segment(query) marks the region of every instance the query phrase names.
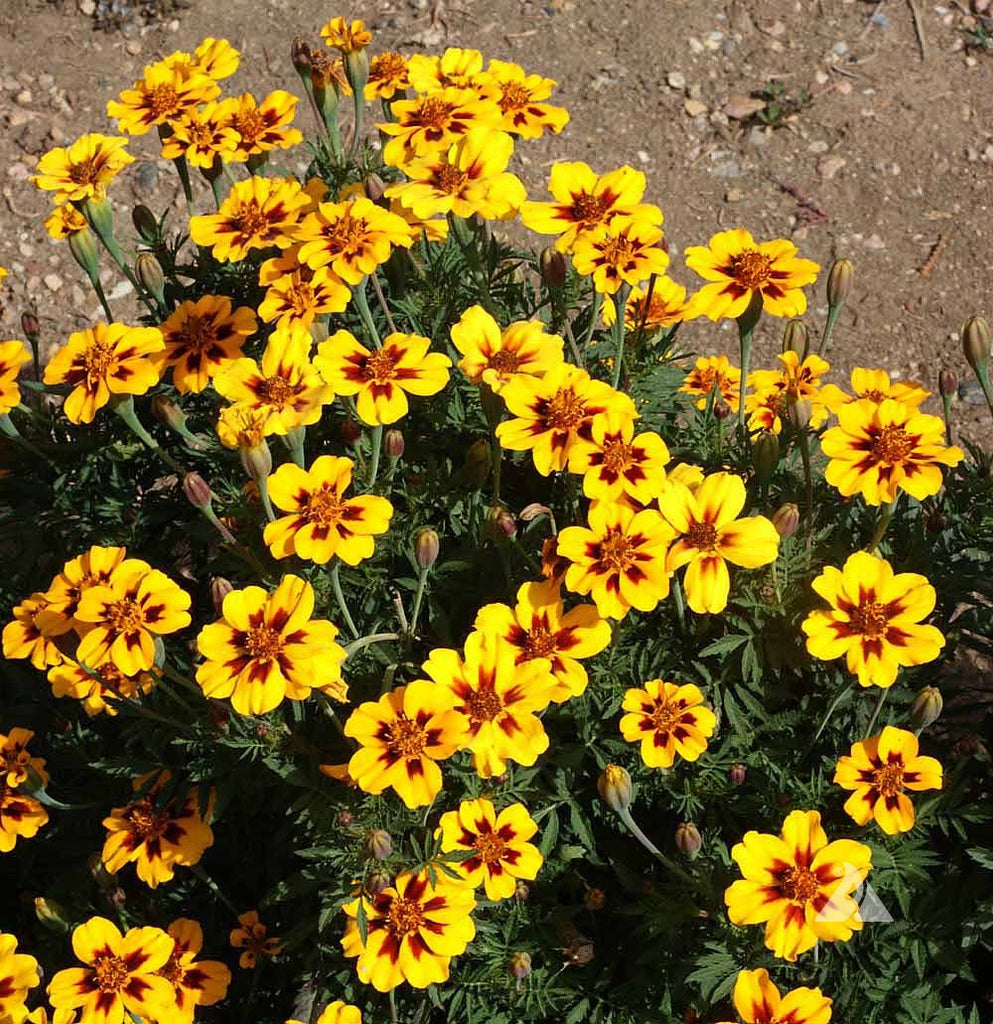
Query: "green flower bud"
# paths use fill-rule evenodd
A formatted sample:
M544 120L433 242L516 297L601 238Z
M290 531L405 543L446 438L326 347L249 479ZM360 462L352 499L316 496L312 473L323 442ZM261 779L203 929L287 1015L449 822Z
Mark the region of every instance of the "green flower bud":
M758 436L753 444L753 465L757 479L764 486L771 478L779 461L780 453L780 447L777 435L766 430Z
M801 320L791 318L786 325L781 349L784 354L791 351L797 354L798 358L801 362L806 358L809 350L809 330Z
M913 724L920 729L926 728L934 723L941 715L943 708L943 699L939 690L933 686L926 686L917 692L912 702L910 712Z
M626 769L616 764L608 764L599 777L597 785L601 798L608 807L619 813L628 809L631 805L633 794L633 785L630 775Z
M681 822L676 829L675 844L680 851L692 859L698 854L702 846L702 838L698 829L693 823Z
M532 971L532 963L530 954L523 951L513 953L510 959L510 971L515 980L522 981L531 975Z
M422 528L416 535L414 541L415 558L418 566L422 569L428 569L434 565L440 553L440 540L438 535L432 528Z
M36 916L39 922L49 930L57 934L65 934L69 931L70 925L66 909L60 903L39 896L35 898L34 904Z
M972 316L963 326L961 333L962 345L965 359L981 381L988 373L991 347L991 334L989 325L985 318L978 316Z
M389 833L381 829L371 829L366 833L364 844L365 855L369 859L374 859L380 861L385 861L392 855L393 849L392 838Z
M800 515L798 506L794 503L785 503L773 515L771 520L780 537L785 539L793 535L798 528Z
M838 306L846 301L852 291L854 276L854 265L850 259L844 258L835 261L829 272L826 289L828 306Z

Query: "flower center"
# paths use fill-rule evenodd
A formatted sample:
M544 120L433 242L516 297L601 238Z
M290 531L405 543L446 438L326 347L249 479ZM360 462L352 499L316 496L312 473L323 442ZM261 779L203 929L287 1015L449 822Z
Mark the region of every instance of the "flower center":
M489 359L488 363L489 367L500 373L512 373L517 371L520 365L520 359L517 353L508 349L501 349L493 354Z
M342 517L346 505L340 498L338 492L325 484L320 490L311 493L308 498L304 514L309 521L317 523L323 527L331 527L336 525Z
M88 184L92 182L96 179L95 159L91 158L79 163L70 164L68 174L69 179L75 184Z
M903 788L904 767L902 763L897 762L885 765L875 770L873 774L873 786L885 797L893 796Z
M424 914L418 902L399 897L392 901L388 913L388 926L390 931L401 938L416 931L424 923Z
M247 238L261 235L269 228L269 220L256 203L250 202L241 205L237 213L232 219L232 224L236 231Z
M208 148L212 146L214 142L214 133L211 127L203 122L192 121L185 127L191 143L204 148Z
M606 439L603 445L603 468L611 473L620 474L632 461L632 448L619 438Z
M492 689L485 687L470 694L466 700L469 717L474 724L494 720L503 709L503 703L501 697Z
M589 226L595 225L601 221L607 209L607 202L603 197L586 193L582 193L574 197L571 211L573 220Z
M314 291L310 284L302 281L297 281L289 286L286 290L285 295L286 304L299 314L307 312L315 303Z
M444 130L450 122L452 113L455 108L453 104L435 97L427 97L413 113L412 122L423 127L440 131Z
M771 259L766 255L754 250L749 250L731 257L731 263L732 275L738 283L747 288L752 289L760 286L769 278L771 271Z
M623 266L630 263L637 247L625 236L621 236L607 239L599 246L601 254L601 262L615 268Z
M176 340L186 347L198 353L216 342L217 334L217 326L212 318L204 318L194 314L189 316L176 336Z
M284 378L279 376L264 378L258 389L259 396L262 401L273 406L282 406L290 402L296 393L296 387Z
M366 239L367 233L367 226L363 220L355 218L347 213L339 219L325 226L323 232L327 249L332 254L338 254L346 252L356 252L361 248Z
M513 81L501 84L502 93L499 103L500 108L503 113L520 110L526 107L531 101L530 91L520 82Z
M256 109L241 110L234 118L234 127L241 136L241 143L242 147L253 145L267 128L266 122L262 114Z
M154 814L151 798L145 797L128 807L126 813L129 829L132 834L143 840L152 835L157 834L160 829L159 824L160 817Z
M539 625L533 625L531 629L527 632L523 647L526 660L548 657L556 652L556 637L546 627Z
M143 617L142 610L138 603L130 598L124 598L111 605L107 611L106 616L107 621L112 630L121 634L134 632L143 626Z
M390 51L373 57L370 63L369 82L376 82L389 81L395 79L402 79L406 72L407 68L406 62L402 55L394 51Z
M680 716L678 711L665 704L660 704L655 707L650 716L651 719L657 731L666 733L671 732L673 728Z
M83 357L84 366L89 380L104 377L115 360L115 352L114 347L102 341L96 341L88 347Z
M146 102L149 110L155 118L162 117L177 110L179 98L173 86L169 84L161 84L154 87L148 94Z
M887 396L881 391L877 389L870 389L860 394L858 398L870 400L877 403L881 403Z
M506 852L507 844L497 834L490 832L478 834L474 845L484 863L489 864L499 861L503 858Z
M98 957L93 966L98 985L102 992L118 992L127 982L129 978L129 972L126 962L123 958L111 955Z
M712 552L716 550L717 536L717 528L711 524L702 522L692 522L686 536L688 544L703 551Z
M243 641L243 647L251 658L262 661L272 661L281 654L283 647L283 638L280 632L268 625L262 625L249 628Z
M415 721L400 713L394 722L389 724L387 744L391 749L402 757L412 757L419 756L423 751L426 745L426 740L424 729Z
M451 164L445 164L436 172L434 183L436 190L451 195L458 195L462 190L468 180L468 175Z
M552 398L546 403L545 414L545 420L549 428L564 430L575 429L586 417L586 410L585 401L570 387L558 390Z
M396 375L395 367L401 356L393 348L375 350L366 360L363 371L363 376L366 381L382 384L394 379Z
M165 978L175 989L184 975L184 971L180 961L184 951L177 944L167 963L156 973L160 976Z
M850 613L851 623L858 633L870 639L876 639L885 634L888 624L888 618L885 608L877 602L869 600L862 602L859 607Z
M599 563L615 570L622 570L632 563L632 544L628 537L618 529L611 529L600 544L599 555Z
M899 463L905 460L914 448L914 441L902 427L892 425L883 428L872 444L872 455L877 462Z
M818 882L812 872L805 868L799 867L791 867L781 874L779 881L779 890L786 899L802 903L808 902L818 892Z

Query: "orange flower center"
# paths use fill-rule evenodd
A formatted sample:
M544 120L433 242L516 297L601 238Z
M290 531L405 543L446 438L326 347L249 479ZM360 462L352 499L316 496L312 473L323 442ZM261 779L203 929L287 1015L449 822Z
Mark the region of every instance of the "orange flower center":
M132 834L143 840L160 833L166 816L162 814L155 815L152 802L149 797L145 797L129 806L125 813L129 830Z
M354 218L347 212L344 216L324 226L322 233L325 240L327 250L333 254L358 251L367 240L368 226L362 218Z
M426 740L424 729L416 722L399 713L395 721L388 725L388 733L387 744L389 748L402 757L412 757L419 756L423 751L426 745Z
M501 84L502 93L499 103L500 108L503 113L520 110L526 107L531 101L531 93L521 82L514 81Z
M680 712L665 703L656 705L650 716L656 730L665 733L671 732L674 726L678 721L681 716Z
M318 523L321 527L333 527L341 520L347 503L342 500L336 490L325 484L317 491L312 492L308 497L303 513L310 522Z
M535 625L527 632L523 647L526 660L548 657L556 652L556 636L543 626Z
M883 392L877 389L872 389L865 391L858 396L861 399L865 399L880 403L888 396Z
M619 474L632 463L632 447L619 438L606 439L603 445L603 468L609 472Z
M780 876L778 886L781 893L786 899L802 903L808 902L818 891L818 881L812 872L805 868L799 867L791 867Z
M156 86L147 94L146 101L147 108L154 118L163 117L175 111L179 103L179 97L172 85L165 83Z
M411 122L417 125L439 131L447 127L451 119L451 115L455 108L453 104L436 97L429 96L422 101L418 107L412 113Z
M571 211L573 220L589 226L599 223L603 218L608 208L608 204L605 198L587 193L582 193L574 196Z
M185 972L181 964L181 960L184 950L177 944L167 963L156 974L165 978L175 988L178 986Z
M400 353L392 348L376 350L369 355L365 362L363 369L363 376L366 381L382 384L393 380L396 375L396 366L400 358Z
M113 346L104 341L98 340L91 343L83 355L83 364L89 379L103 378L115 361L115 350Z
M267 127L264 117L257 109L243 109L235 116L233 125L235 129L241 136L241 148L254 145Z
M715 526L709 523L701 522L692 522L686 536L687 542L692 546L702 551L711 552L716 551L718 533Z
M747 288L751 289L760 287L769 277L771 273L771 260L769 256L754 250L747 250L731 257L731 265L732 275L738 283Z
M115 602L107 609L106 620L112 631L119 633L130 633L140 629L144 623L142 610L139 604L131 598L124 598Z
M468 180L468 175L451 164L442 165L435 175L434 186L439 191L451 195L458 195L462 190Z
M423 910L417 902L399 896L392 901L387 916L388 926L390 931L401 938L417 931L425 920Z
M185 130L191 143L204 148L209 148L213 146L214 142L214 133L210 125L202 122L192 121L185 126Z
M517 371L520 365L520 359L517 353L508 349L502 349L492 354L488 361L488 366L500 373L512 373Z
M194 314L188 317L179 331L173 336L172 340L198 353L216 342L217 338L217 325L211 317L204 317Z
M600 563L614 570L623 570L631 564L633 545L627 536L618 529L609 529L607 536L600 542L599 559Z
M261 236L270 227L270 221L255 202L247 202L240 205L237 214L230 220L237 233L247 237Z
M549 428L553 429L568 430L575 429L586 417L586 409L585 402L572 387L566 387L558 390L555 394L546 404L544 418Z
M261 625L250 628L247 632L243 641L243 648L254 660L269 661L276 659L282 652L284 644L283 637L280 632L268 625Z
M889 797L894 795L903 788L904 766L900 761L882 766L873 772L873 787L879 790L884 797Z
M98 986L102 992L112 993L120 991L128 981L130 976L126 961L123 958L111 955L106 955L97 958L93 966Z
M97 171L95 165L95 158L91 158L79 163L73 163L69 165L68 172L68 176L70 181L77 185L89 184L95 181L97 177ZM69 206L63 209L70 210Z
M850 618L852 625L859 634L871 639L877 639L885 634L888 624L888 619L885 607L874 601L868 600L862 602L859 607L850 613Z
M599 246L601 255L600 262L612 268L617 268L629 264L638 248L637 243L633 243L625 234L604 240Z
M914 448L914 441L902 427L891 425L884 428L874 440L871 449L873 458L878 462L897 463L904 461Z
M284 298L285 304L299 314L303 314L316 304L313 288L310 284L302 281L297 281L286 289Z
M498 835L491 832L485 832L478 835L474 843L475 848L478 852L482 861L487 865L501 860L505 855L508 844Z
M390 51L376 56L370 61L369 82L376 82L388 81L396 79L401 79L405 76L407 69L406 62L402 55L394 51Z
M474 724L493 720L503 711L503 703L501 698L492 688L485 687L473 692L466 698L466 704L470 721Z
M279 376L265 378L258 387L258 394L261 401L274 406L282 406L289 403L295 395L297 390L295 386L284 378Z
M24 749L0 751L0 762L3 772L14 772L20 775L30 759L28 754Z

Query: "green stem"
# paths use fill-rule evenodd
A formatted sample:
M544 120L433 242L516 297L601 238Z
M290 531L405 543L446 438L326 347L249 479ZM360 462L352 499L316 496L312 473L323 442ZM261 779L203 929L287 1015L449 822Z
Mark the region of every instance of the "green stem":
M623 822L632 834L646 850L654 856L664 867L683 881L695 889L699 889L698 883L682 869L659 850L647 837L634 820L628 808L621 808L617 813Z
M680 579L673 574L671 589L676 610L680 630L683 634L687 634L687 628L684 597L681 584Z
M600 314L602 303L602 294L594 290L592 305L590 311L590 319L585 332L581 349L585 361L586 356L591 343L593 334L600 318Z
M178 175L180 179L187 208L187 212L189 216L195 216L195 210L192 189L188 165L185 156L182 155L173 159L173 162L176 167Z
M945 425L948 444L952 444L953 440L951 421L951 395L942 394L943 414Z
M50 461L48 457L31 443L22 436L10 418L9 414L0 415L0 432L6 436L16 444L33 455L47 462Z
M331 580L334 594L343 618L344 622L355 638L360 638L360 632L354 622L351 615L345 600L340 580L340 563L336 560L331 571Z
M993 416L993 387L991 383L988 367L973 368L979 382L991 414Z
M429 572L429 567L424 567L419 570L418 584L410 620L409 634L412 638L416 633L416 629L424 594L427 579Z
M889 526L899 498L899 493L893 501L882 504L877 515L877 523L871 540L866 550L871 553L875 551L882 540Z
M449 225L461 248L473 273L482 298L484 307L490 308L492 304L488 281L481 262L479 252L466 221L449 212L448 217Z
M819 353L821 357L826 359L830 343L836 323L839 317L843 303L839 303L829 306L828 312L820 344Z
M866 730L865 735L870 737L873 735L873 731L889 692L890 688L886 687L881 689L874 709Z
M193 864L191 869L195 876L203 882L213 893L232 913L237 918L239 911L233 902L223 891L219 886L207 873L200 864Z
M123 252L112 233L112 229L108 230L100 217L86 217L96 235L113 260L132 286L136 295L143 303L151 314L158 320L158 311L155 304L146 294L140 283L128 264Z
M624 355L626 310L627 300L630 293L630 285L623 283L616 294L615 301L615 319L613 327L615 355L615 361L612 386L617 391L621 378Z
M185 468L181 465L167 452L157 442L145 429L137 418L134 408L133 397L129 395L122 401L112 404L112 409L123 421L128 427L146 446L157 454L169 467L182 476L186 473Z
M353 295L357 309L370 340L376 349L381 347L381 340L369 307L366 294L366 282L369 278L364 278L358 285L353 288Z
M108 324L114 322L114 317L98 274L88 275L91 284L100 302L102 308L107 318Z
M395 993L395 989L390 989L389 994L389 1007L391 1024L398 1024L398 1017Z
M396 333L397 329L390 310L385 298L377 272L374 272L368 276L372 282L374 290L381 308L383 311L389 329L391 333Z
M362 637L345 646L346 658L351 656L355 653L364 648L373 644L389 642L399 639L399 634L395 633L378 633Z
M367 487L371 490L375 484L380 461L383 439L384 429L382 425L378 425L372 428L372 450L368 476L368 482Z
M298 467L306 469L305 448L306 426L300 426L290 430L285 436L284 440L294 462Z
M809 438L805 427L799 433L799 441L804 472L806 515L806 548L809 552L812 543L813 503L812 489L813 491L811 460L810 455Z
M835 711L841 703L852 691L852 684L850 683L843 688L828 709L811 743L811 749L818 739L819 739Z

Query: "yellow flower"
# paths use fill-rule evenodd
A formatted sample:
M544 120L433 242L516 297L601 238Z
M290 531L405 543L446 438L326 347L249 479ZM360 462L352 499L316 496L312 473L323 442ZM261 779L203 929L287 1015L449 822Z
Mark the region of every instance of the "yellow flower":
M884 370L855 367L851 374L851 386L855 397L842 396L844 402L866 400L879 404L888 399L895 400L906 406L916 409L932 394L916 383L896 381L892 383L889 376Z
M231 973L226 965L218 961L196 959L203 946L203 932L199 923L191 919L179 918L168 925L167 934L173 939L174 945L168 961L158 973L172 985L176 1004L175 1015L168 1018L169 1024L192 1024L196 1007L213 1005L224 999L231 981Z
M738 519L746 503L746 489L740 477L722 472L707 476L694 492L682 484L671 482L664 488L659 503L660 510L677 535L667 554L666 567L671 573L687 565L684 581L688 606L697 613L719 613L726 607L730 588L730 579L727 562L750 569L774 562L778 556L779 535L771 521L761 515Z
M645 224L658 227L663 220L661 211L657 207L640 204L646 183L644 174L625 165L600 177L584 162L561 162L552 167L548 188L555 202L527 202L522 206L521 219L526 226L540 234L557 235L556 248L561 252L570 253L579 237L611 222L617 215L632 215Z
M218 393L229 401L264 411L267 416L265 432L284 435L297 426L315 424L320 418L323 405L333 400L333 393L325 384L309 357L312 340L308 331L299 324L285 329L279 328L270 335L260 363L246 357L237 360L215 378L214 387Z
M405 206L394 198L390 203L390 211L403 219L412 233L415 239L421 237L422 233L426 242L444 242L448 237L449 224L447 218L439 218L426 220L416 217L412 210Z
M122 92L119 99L107 103L107 116L118 120L118 130L130 135L144 135L154 126L173 123L198 105L215 99L221 93L218 84L206 74L187 74L179 68L163 62L145 67L143 78L130 89Z
M316 599L312 585L295 575L286 575L271 595L258 585L232 591L223 599L221 620L202 628L197 638L197 649L206 660L197 668L196 679L208 698L230 698L233 708L242 715L262 715L279 706L284 699L300 700L308 698L313 688L343 702L347 691L340 672L346 653L335 641L339 630L329 621L312 618Z
M812 261L796 257L797 247L783 238L758 244L749 232L739 228L713 234L707 246L688 247L685 251L686 265L708 281L691 299L687 318L705 315L713 321L741 316L747 309L755 292L761 294L763 310L772 316L793 317L803 315L808 302L802 288L815 280L821 267Z
M748 414L748 427L751 432L770 431L777 434L781 432L783 419L787 416L790 404L803 399L810 401L812 413L809 427L816 429L826 421L831 410L844 402L843 393L835 385L821 385L821 378L830 368L828 363L817 355L809 355L801 361L796 351L788 351L777 356L782 365L782 370L757 370L750 374L747 383L752 392L746 398L745 407Z
M561 582L549 581L525 583L517 590L517 602L513 609L501 603L486 604L478 611L473 628L486 635L499 638L515 650L515 660L518 664L538 658L548 659L555 686L550 699L556 703L584 693L588 683L588 675L579 660L594 656L608 647L611 640L610 626L590 604L580 604L566 612L561 596Z
M481 778L491 778L504 772L508 760L527 766L533 765L550 743L538 714L548 706L556 686L548 658L535 658L518 663L515 649L493 635L474 631L464 644L464 658L455 650L440 648L432 650L422 669L435 683L454 694L454 709L464 722L463 746L472 752L474 767Z
M316 211L307 214L295 232L295 238L300 244L297 260L315 270L326 267L349 285L357 285L378 266L388 260L394 246L411 247L414 236L408 224L400 217L374 204L365 195L338 203L320 203Z
M32 838L50 820L47 812L38 800L9 787L0 781L0 854L7 853L14 849L18 838Z
M644 289L637 286L632 288L627 301L625 313L625 324L628 331L643 329L650 333L671 326L682 321L687 309L685 288L666 275L656 277L649 297L647 285ZM616 307L610 296L605 296L603 302L603 322L606 327L612 326L616 318Z
M683 393L700 396L695 403L696 408L702 410L706 408L711 394L716 390L715 401L723 400L733 412L737 411L739 403L740 379L740 370L730 364L726 356L698 357L693 369L688 373L683 383L678 390Z
M487 80L482 73L483 61L482 53L478 50L448 47L441 56L416 54L409 58L409 73L411 86L419 93L433 93L446 88L474 89Z
M350 459L326 455L317 458L307 471L292 463L283 464L268 480L269 493L274 506L290 513L266 525L263 538L275 558L285 558L293 554L323 565L336 556L347 564L353 566L372 556L374 548L373 536L387 532L394 507L387 499L374 495L344 496L351 483L354 464Z
M794 989L783 995L771 981L768 972L763 969L741 971L736 980L733 997L736 1010L744 1024L828 1024L831 1017L832 1000L824 996L820 989L803 987Z
M109 660L123 675L132 676L152 668L155 656L155 637L177 632L190 624L190 596L163 573L136 559L129 559L120 564L105 583L88 587L81 595L74 619L91 626L80 641L76 654L77 661L95 669Z
M206 295L195 301L185 300L160 327L164 342L164 350L151 358L161 376L169 366L173 367L173 382L179 393L200 392L206 388L211 379L241 357L244 340L256 332L258 325L255 315L249 307L239 307L233 311L230 299L225 296Z
M254 176L235 183L216 214L191 217L190 222L190 236L195 244L212 247L213 257L222 262L243 260L252 249L276 246L285 249L291 245L302 209L308 205L310 199L295 180Z
M485 77L495 83L500 91L497 101L503 117L501 129L526 139L538 138L547 130L558 134L570 120L566 109L543 102L550 97L557 84L554 80L534 74L528 74L518 64L492 59L487 68Z
M204 74L216 80L227 78L237 71L240 61L240 53L226 40L207 36L197 47L192 56L178 50L161 62L166 65L179 68L185 75Z
M822 451L830 460L825 473L825 479L846 497L859 493L868 504L875 505L894 501L901 490L920 500L938 493L943 483L941 465L955 467L965 457L959 447L945 445L944 424L940 417L920 413L914 408L891 399L886 399L878 405L869 400L856 401L838 409L838 425L826 431L821 440Z
M81 1009L84 1024L108 1024L124 1020L127 1013L139 1018L163 1019L174 1009L175 1001L172 987L166 979L158 974L168 961L174 942L167 933L156 927L132 928L123 935L112 922L96 915L75 928L72 938L73 952L87 967L62 969L54 976L47 989L49 1000L56 1011Z
M239 966L243 969L254 969L260 957L270 958L281 954L282 948L281 940L277 937L268 935L268 927L261 922L257 911L253 910L237 916L240 927L230 930L229 943L233 948L243 950L239 957Z
M0 1020L18 1024L26 1018L27 1014L25 1003L29 990L38 986L40 982L37 959L29 955L16 952L18 943L16 936L0 932Z
M126 549L122 547L107 547L93 545L87 551L65 563L61 571L54 579L45 595L47 612L66 621L82 635L89 629L88 625L75 618L81 596L87 590L94 586L107 584L114 573L126 558ZM146 568L146 563L136 560L132 563L135 568Z
M814 591L830 604L828 609L812 611L802 624L808 652L815 658L828 661L845 655L848 671L856 675L861 686L889 687L895 682L899 667L923 664L937 659L945 641L937 627L919 624L935 609L936 593L925 577L912 573L895 574L887 561L865 552L856 552L847 559L842 570L828 565L812 584Z
M471 914L476 904L472 888L436 872L434 884L425 869L417 873L405 872L397 876L393 884L369 899L363 894L342 908L349 919L341 943L345 957L358 957L356 968L359 980L381 992L389 991L405 981L417 989L448 980L451 957L463 953L476 934ZM367 936L364 940L357 919L361 902L365 913Z
M351 292L348 286L326 266L315 271L298 260L299 248L296 246L262 263L259 273L259 284L267 288L265 297L258 309L259 316L263 321L276 324L278 328L287 328L297 323L308 330L318 315L342 312L350 302Z
M450 333L453 344L463 357L457 365L473 383L484 383L498 394L511 379L518 375L541 377L554 366L563 363L563 340L558 336L545 333L545 325L541 320L520 321L510 324L502 333L495 319L482 306L474 305L465 310L457 323L451 327Z
M511 897L514 893L518 879L534 880L544 860L537 847L528 841L536 835L538 827L522 803L511 804L497 815L493 804L488 798L462 800L457 811L448 811L440 817L437 833L441 839L441 852L475 851L471 857L452 864L452 868L474 889L483 883L488 901L499 901Z
M72 629L72 623L56 613L49 612L47 596L43 593L36 592L13 608L13 620L4 627L2 635L3 657L10 659L28 659L35 668L42 670L62 663L64 656L55 640Z
M451 362L445 354L428 352L432 341L418 335L397 333L388 335L380 348L370 351L347 331L340 330L319 345L314 364L329 387L338 395L356 395L356 410L360 419L370 425L390 424L407 415L409 406L407 395L430 396L442 390L448 383Z
M138 878L154 889L173 878L176 866L193 866L199 862L205 850L213 844L214 838L209 823L212 794L208 799L207 809L201 815L199 790L195 785L185 790L181 803L163 798L162 793L170 778L169 772L145 775L133 780L134 799L124 807L114 808L102 822L108 833L100 856L108 872L116 873L129 863L135 864Z
M86 219L70 202L55 207L50 215L44 220L44 225L50 237L57 240L66 239L89 229Z
M697 686L690 684L683 685L654 679L639 687L626 690L622 706L626 713L620 721L620 730L625 740L634 743L640 742L641 756L646 765L653 768L671 768L677 755L690 762L695 762L707 747L707 741L714 731L717 718L711 709L703 705L703 695Z
M217 156L224 161L235 159L241 136L230 124L224 113L224 107L219 102L210 102L201 107L194 107L182 113L172 124L172 134L163 140L161 155L167 159L185 158L192 166L210 170Z
M283 90L274 90L259 103L250 92L223 101L219 116L227 126L238 132L238 143L231 159L240 162L247 161L250 156L257 155L277 149L288 149L302 142L302 133L291 125L300 99Z
M356 1007L339 1001L331 1002L322 1012L314 1024L362 1024L362 1012ZM304 1022L289 1019L285 1024L304 1024Z
M833 781L853 793L845 804L845 810L859 826L874 820L887 835L894 835L911 830L914 823L914 807L902 790L906 788L915 791L942 789L942 765L934 757L920 756L917 737L911 732L886 725L880 734L852 745L849 756L839 757Z
M372 42L372 34L367 30L363 21L356 19L349 23L344 17L340 16L330 20L321 30L320 34L325 40L327 46L340 50L343 54L348 55L359 52L367 47Z
M77 424L91 424L97 411L108 403L113 395L142 395L158 382L159 373L151 358L165 347L162 334L158 328L132 327L121 323L101 324L70 335L67 343L54 353L44 371L44 383L49 384L67 384L73 389L65 401L63 408L69 420Z
M67 658L63 663L49 669L48 676L55 697L71 697L81 701L84 710L90 718L105 712L112 717L118 715L118 703L136 699L151 691L157 683L156 676L149 672L140 672L132 677L124 675L109 661L94 669L86 669Z
M30 361L31 355L20 340L0 342L0 416L7 414L20 403L21 398L17 378L22 365Z
M216 427L218 438L225 447L238 449L246 452L262 446L268 433L271 419L270 412L267 406L256 407L246 402L226 406L219 411Z
M740 926L765 923L765 946L777 956L794 963L798 955L814 947L818 941L846 941L863 926L858 906L850 894L863 883L871 867L871 849L853 840L836 840L829 843L818 812L797 810L787 815L779 837L750 830L730 853L744 876L724 892L730 922Z
M653 510L636 511L624 505L596 502L589 508L588 527L567 527L558 534L558 554L570 562L565 579L567 589L580 594L591 594L601 616L622 620L632 607L645 612L653 610L669 593L670 575L665 566L665 551L674 533L659 513Z
M437 762L448 759L462 746L465 739L465 724L462 715L455 713L453 695L449 689L424 680L416 680L407 685L394 688L376 701L360 704L351 714L344 726L345 735L360 743L360 749L353 754L347 766L347 774L364 792L378 794L391 787L409 808L429 805L442 788L442 774Z
M26 747L34 737L33 731L20 727L14 727L5 735L0 733L0 783L14 789L28 781L33 774L42 785L47 784L48 775L45 769L45 759L31 756Z
M653 224L629 215L614 216L608 225L602 225L578 235L572 247L573 261L579 274L592 276L594 290L604 294L614 295L624 283L635 285L654 275L662 275L668 266L670 258L659 245L663 237L662 229Z
M410 87L407 58L395 51L388 51L372 57L370 61L368 80L364 92L365 99L369 102L379 99L389 101Z
M55 203L80 202L88 199L103 200L107 188L120 171L135 160L126 150L128 140L123 137L113 137L91 132L79 138L68 147L59 147L48 152L39 159L36 174L29 179L39 190L55 192Z
M516 176L505 171L515 148L510 135L485 127L472 129L447 149L442 148L411 160L403 166L408 181L389 186L385 192L387 197L398 199L421 220L451 213L460 218L468 218L476 214L486 219L507 219L515 217L526 197L525 187Z
M583 475L583 492L594 501L615 502L628 498L637 505L647 505L660 494L665 480L664 466L670 461L669 449L656 432L647 431L635 436L633 420L627 416L613 416L609 414L594 418L588 439L583 437L576 442L570 461L570 471Z
M515 376L502 387L501 394L513 418L498 425L496 435L503 448L518 451L530 450L538 472L545 476L554 471L563 471L573 457L578 439L589 432L594 418L609 411L618 417L635 418L634 405L630 398L603 382L591 379L585 371L565 362L552 367L540 378L522 375Z

